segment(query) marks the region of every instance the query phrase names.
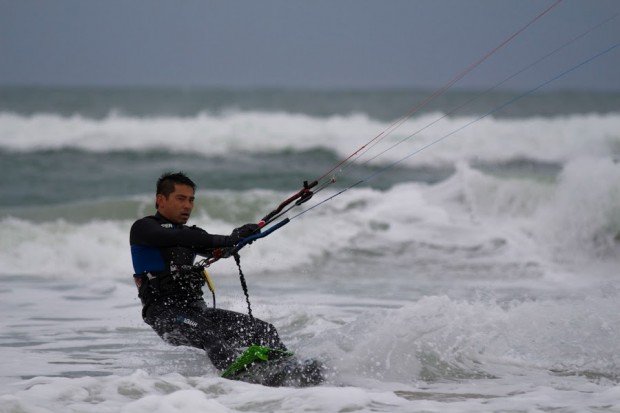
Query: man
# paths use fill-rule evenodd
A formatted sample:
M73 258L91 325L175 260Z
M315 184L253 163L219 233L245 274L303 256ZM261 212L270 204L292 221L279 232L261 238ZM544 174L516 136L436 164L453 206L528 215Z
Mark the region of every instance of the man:
M204 274L201 267L193 266L197 254L209 257L214 249L234 247L236 243L258 231L259 227L255 224L247 224L233 230L230 236L210 234L198 227L185 225L190 217L194 204L196 184L184 174L180 172L163 174L157 182L156 201L157 214L137 220L131 228L130 241L135 280L143 306L142 315L144 320L166 341L174 345L186 345L204 349L216 368L226 370L239 354L241 348L255 344L286 352L286 348L280 340L275 328L270 324L240 313L208 307L203 299Z

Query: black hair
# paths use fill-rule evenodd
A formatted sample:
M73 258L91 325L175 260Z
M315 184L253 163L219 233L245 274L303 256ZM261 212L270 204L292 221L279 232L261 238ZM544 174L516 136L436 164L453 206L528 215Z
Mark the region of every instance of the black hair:
M175 184L184 185L190 186L195 192L196 188L196 185L185 173L181 172L171 173L173 172L167 172L159 176L161 177L157 180L156 191L156 195L162 194L167 198L175 189ZM156 209L158 206L156 202Z

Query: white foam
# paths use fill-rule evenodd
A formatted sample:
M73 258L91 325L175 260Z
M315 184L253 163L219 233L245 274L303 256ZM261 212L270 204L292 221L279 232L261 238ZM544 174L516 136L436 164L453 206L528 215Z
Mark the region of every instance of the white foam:
M301 150L318 147L328 148L345 157L388 128L389 123L380 122L359 114L318 118L300 114L252 112L229 112L217 115L206 113L184 118L173 117L137 118L113 114L101 120L89 119L77 115L70 117L46 114L25 116L0 112L0 149L22 151L69 148L98 152L117 150L145 151L159 149L168 151L220 155L242 151L247 152L281 151L286 149ZM598 156L620 155L620 114L583 114L550 118L502 119L486 118L459 132L424 153L407 160L408 164L454 163L471 159L496 160L523 158L560 162L585 155ZM386 153L373 162L393 161L441 138L476 119L475 117L455 117L445 119L419 133L397 148ZM430 113L408 120L360 160L364 161L423 128L439 118L442 114Z
M502 376L521 369L555 370L565 374L591 373L615 375L620 364L620 346L617 340L616 326L620 325L620 318L613 303L618 297L587 297L575 299L527 301L501 305L493 302L455 300L445 296L431 296L394 310L375 310L363 313L359 318L345 327L333 329L314 338L313 343L322 348L335 364L339 375L345 378L356 377L374 378L383 381L406 383L421 379L448 380L460 377Z
M74 224L61 220L43 223L37 223L11 218L2 219L3 235L0 239L1 250L0 255L0 274L11 275L30 275L51 278L73 278L101 276L106 277L117 277L123 274L129 277L132 273L128 239L129 223L120 221L93 221L86 224Z
M271 389L217 378L213 372L176 374L174 362L164 366L162 373L143 360L162 355L141 353L160 344L159 352L174 353L141 323L131 275L128 235L132 220L97 220L81 223L58 220L39 222L10 218L0 220L0 277L28 275L36 277L70 279L100 277L101 283L75 282L70 292L38 287L40 283L21 276L4 290L4 328L18 330L8 342L29 341L1 351L7 367L20 369L18 374L40 376L2 387L0 411L48 412L69 410L98 412L195 411L377 411L471 411L620 409L620 388L617 383L620 348L617 290L612 286L620 260L617 237L620 232L620 167L610 159L619 154L619 115L576 115L568 117L509 120L486 119L436 150L427 151L426 161L455 163L458 172L437 186L403 183L388 190L352 189L243 250L244 270L256 280L277 281L252 298L256 312L275 320L302 353L325 356L336 369L327 385L309 389ZM27 151L68 147L92 151L170 149L181 147L205 153L291 149L325 146L346 155L371 131L387 126L361 116L332 117L328 120L287 114L232 113L184 118L141 119L113 116L98 121L77 117L0 115L0 148ZM556 181L491 176L471 168L466 161L475 157L498 160L520 157L561 162L565 167ZM482 279L482 286L499 295L506 289L518 297L512 302L424 294L422 299L373 297L406 284L418 289L423 276L436 289L466 289L473 279ZM225 207L256 204L257 197L271 205L289 195L270 191L224 192L215 193ZM213 216L197 212L191 221L213 233L227 233L240 222L236 213ZM115 343L116 351L96 350L104 359L75 360L70 348L86 336L97 344ZM107 377L44 377L84 368L115 372ZM526 266L535 263L538 276L523 280L509 265ZM227 260L212 267L217 276L237 274L233 261ZM592 274L601 261L612 263L602 284ZM331 265L344 270L317 274L299 269ZM176 348L177 355L188 363L205 357ZM530 290L532 299L524 299L514 287L515 278ZM244 312L243 298L225 301L223 306ZM405 123L410 131L428 122L430 114ZM368 274L362 268L371 261L380 271ZM367 286L363 293L349 293L348 286ZM319 281L332 287L321 294L315 289ZM448 127L455 127L468 119L448 119ZM40 319L44 311L66 320ZM330 194L319 193L306 207ZM576 260L588 268L586 272L575 268ZM421 141L430 142L435 135L423 134ZM72 321L78 307L83 318Z
M584 262L603 259L612 262L620 262L618 235L620 231L619 192L620 166L611 161L581 160L569 164L557 183L527 179L491 177L462 164L449 180L433 186L411 183L398 185L386 191L364 188L350 190L301 216L268 237L243 249L244 263L251 272L284 271L332 259L355 261L355 250L374 252L387 260L397 257L401 265L432 257L445 260L475 260L477 256L497 263L536 262L544 266L551 262L566 263L566 257L580 258ZM132 220L76 223L61 220L36 223L21 219L7 218L1 221L3 229L0 239L0 274L31 274L50 277L73 277L103 272L112 277L131 275L128 235ZM256 210L256 202L276 204L288 194L269 191L213 192L220 209L231 211L246 204ZM226 234L242 223L236 213L224 215L233 222L213 218L199 206L191 222L216 234ZM225 272L236 273L234 263L230 260L216 264ZM308 208L331 195L323 191L303 207ZM262 210L241 219L256 223Z
M163 373L150 373L141 369L129 373L74 378L41 376L4 386L0 399L0 411L51 412L66 410L97 412L180 412L202 410L218 412L239 411L375 411L379 409L399 412L416 411L487 411L528 410L534 405L541 409L575 409L587 411L598 406L618 407L619 386L604 380L590 382L582 375L615 374L620 361L617 334L620 317L616 310L617 296L517 302L501 305L492 301L462 301L443 296L431 296L395 309L368 309L360 312L355 320L331 328L304 340L304 345L317 348L327 356L331 372L327 383L321 386L303 389L266 387L221 379L210 370L201 376L171 373L172 365ZM80 333L96 331L83 320L80 329L68 324L58 326L65 330L52 333L53 325L48 325L50 339L61 334L72 347ZM116 362L128 366L121 350L106 355L107 367L118 369ZM111 305L116 318L126 308L105 300L100 305ZM46 363L44 348L39 345L36 354L43 354L39 368L57 368ZM107 334L93 335L94 345L104 343L107 335L115 335L112 328ZM141 344L152 347L159 340L151 331L152 340ZM203 358L186 351L183 356L197 361ZM275 313L285 314L279 303L271 307ZM333 306L329 314L333 316L343 311ZM161 351L172 353L182 351L170 347ZM146 359L163 355L156 353L142 356ZM134 335L122 337L126 341L136 340ZM127 298L125 293L108 299ZM92 307L89 314L100 311ZM59 344L50 342L52 350ZM137 346L127 344L134 352ZM484 378L485 373L496 378Z
M620 164L607 159L584 158L568 163L559 179L559 183L550 202L543 206L535 218L535 222L538 226L535 230L540 242L553 247L558 259L572 261L584 257L597 260L610 260L616 263L620 262Z

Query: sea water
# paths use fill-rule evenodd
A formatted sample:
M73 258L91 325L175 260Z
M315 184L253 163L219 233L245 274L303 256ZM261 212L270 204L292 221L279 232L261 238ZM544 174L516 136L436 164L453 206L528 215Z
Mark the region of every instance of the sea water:
M198 183L197 202L190 223L222 235L247 222L256 222L308 180L317 178L389 126L431 92L417 91L337 91L2 88L0 95L0 314L0 412L384 411L388 412L537 411L620 411L620 94L559 91L528 97L503 111L478 120L481 116L516 95L506 92L489 94L453 114L452 109L476 96L476 92L449 92L384 136L366 153L332 172L336 182L287 215L294 218L288 225L240 251L254 315L275 324L287 346L302 358L319 357L327 367L327 382L311 389L270 388L222 379L200 349L166 345L143 321L133 280L127 233L133 221L154 212L154 183L161 172L184 170ZM209 269L216 285L218 307L247 312L234 261L222 259ZM313 206L359 181L364 181L321 205ZM425 149L384 171L385 167L431 144Z

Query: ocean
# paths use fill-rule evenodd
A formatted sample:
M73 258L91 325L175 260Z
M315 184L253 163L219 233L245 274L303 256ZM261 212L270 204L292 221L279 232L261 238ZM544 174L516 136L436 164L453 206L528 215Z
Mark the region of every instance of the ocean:
M433 92L418 90L335 90L1 87L0 92L0 313L0 412L303 412L544 412L620 412L620 93L540 91L488 116L481 117L518 95L512 92L449 91L393 128L394 122ZM304 180L315 180L386 129L378 144L333 172L335 182L289 213L291 223L240 251L254 315L275 325L284 341L300 358L319 357L327 367L327 382L312 388L271 388L222 379L201 350L165 344L141 319L128 244L129 227L136 219L154 212L155 181L162 172L183 170L198 183L196 206L190 223L224 235L243 223L256 222L301 187ZM211 266L219 307L247 312L234 261L222 260Z

